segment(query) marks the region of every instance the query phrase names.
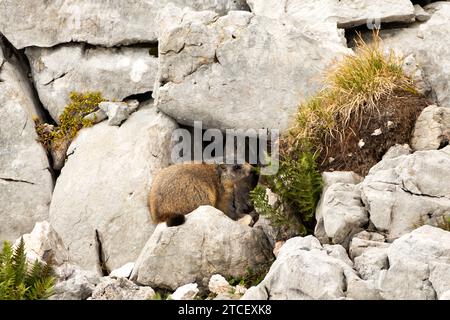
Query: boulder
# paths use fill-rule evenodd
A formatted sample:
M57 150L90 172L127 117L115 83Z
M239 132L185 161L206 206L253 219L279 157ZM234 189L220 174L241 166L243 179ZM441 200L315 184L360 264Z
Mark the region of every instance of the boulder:
M220 295L225 295L229 294L232 290L233 288L227 280L222 276L218 274L216 274L211 277L209 281L208 286L209 291L215 294Z
M387 251L389 262L389 268L385 273L381 275L379 280L382 295L384 299L439 299L444 297L450 288L450 232L430 226L424 226L410 233L405 235L393 242Z
M50 47L60 43L79 42L84 42L95 45L107 46L125 45L139 43L157 42L159 27L157 20L158 12L168 4L172 2L181 7L187 6L199 10L214 10L223 15L230 10L247 9L246 0L205 0L201 1L193 0L167 0L149 1L135 0L121 1L99 0L94 1L88 0L72 0L58 1L36 0L18 0L14 1L2 1L0 8L0 30L12 43L18 49L31 46L44 47ZM20 20L19 24L11 23Z
M323 299L340 299L345 298L348 283L355 281L359 279L352 267L348 264L349 258L342 259L331 253L337 249L329 250L325 249L315 237L311 236L303 237L290 238L283 246L280 251L276 261L274 262L264 280L257 286L249 289L242 299L247 300L273 300L286 299L290 300Z
M154 229L147 205L147 197L154 174L159 170L169 165L170 161L172 132L177 126L172 120L160 113L151 105L145 105L136 112L120 127L110 126L105 122L81 130L68 151L68 159L57 181L50 209L50 222L61 237L68 248L71 260L84 269L95 271L99 268L100 254L110 271L136 259Z
M410 155L402 155L398 157L384 159L372 168L362 184L362 198L367 209L370 213L370 220L378 231L386 233L389 242L425 224L438 225L445 219L450 216L450 169L450 146L440 150L420 151Z
M362 279L367 280L376 280L379 275L381 270L385 270L389 268L388 253L388 248L372 247L365 249L363 253L355 258L354 261L355 270L357 270Z
M432 15L428 21L421 23L417 23L407 28L399 28L384 30L380 31L380 35L386 48L392 48L396 51L406 56L410 54L414 54L418 64L422 67L426 78L433 90L433 96L440 107L450 107L450 48L445 44L450 42L450 34L446 31L450 29L450 2L440 1L426 6L425 10ZM371 38L371 34L367 34L367 38Z
M238 300L244 295L247 290L245 287L238 285L234 286L230 285L226 279L222 276L217 274L212 276L208 284L208 288L211 293L215 294L214 300Z
M355 280L357 281L352 281L348 283L346 299L349 300L382 300L380 292L375 281L369 280Z
M132 274L131 279L140 284L161 288L175 289L188 283L198 283L201 288L207 288L211 275L218 274L235 277L244 276L249 268L256 269L263 264L269 262L273 257L270 243L261 229L248 227L230 219L224 213L210 206L202 206L186 216L187 220L183 225L176 227L167 227L165 223L160 224L150 238L139 256Z
M175 290L175 292L171 295L171 299L174 300L194 300L197 295L199 292L198 285L195 283L191 283L182 286Z
M66 44L51 48L42 48L34 47L26 49L26 54L30 62L34 82L42 104L50 113L53 119L58 122L61 114L70 100L70 93L74 91L79 92L101 92L104 98L108 100L121 100L129 96L152 91L158 68L158 58L151 54L149 47L112 48L90 47L84 44Z
M423 110L416 122L412 140L412 147L416 150L436 150L448 145L450 141L450 108L443 107L439 107L435 105L431 105Z
M183 124L192 125L194 121L202 121L203 128L276 129L285 130L289 125L289 121L296 112L299 104L321 88L321 74L334 60L346 53L351 53L339 36L316 36L305 31L288 21L277 20L241 11L234 11L221 18L211 12L204 12L195 19L189 18L185 11L176 24L169 23L161 35L159 50L160 66L154 96L157 107ZM330 27L330 33L337 34L336 27Z
M102 110L107 115L108 119L108 125L115 126L119 126L129 117L132 112L127 103L123 102L101 102L99 105L100 110Z
M349 254L350 258L354 260L357 257L363 254L367 249L374 248L387 248L391 245L385 242L385 236L374 232L362 231L354 236L351 241L349 249Z
M316 210L316 219L317 223L315 228L314 235L319 239L322 244L328 244L331 237L337 236L336 243L341 242L348 246L349 237L360 229L359 221L367 220L367 215L363 207L353 198L350 203L345 200L341 203L338 197L335 202L332 198L337 191L341 197L347 196L347 192L339 192L338 190L343 188L349 190L351 189L349 196L358 198L360 195L359 187L355 186L363 180L360 176L353 172L347 171L336 171L334 172L326 172L322 173L323 188L322 195ZM346 205L349 205L349 209L355 214L348 225L345 221L345 214ZM341 208L339 217L334 217L333 212L335 205L342 207ZM327 217L328 233L325 229L324 213ZM327 190L333 186L332 190L327 193ZM336 223L341 224L340 228ZM346 217L350 218L351 214ZM332 191L336 189L336 192Z
M49 300L85 300L91 296L95 287L100 281L100 279L96 273L91 271L83 270L73 265L65 264L64 265L56 269L56 273L58 281L53 288L53 293Z
M134 267L134 263L132 262L130 262L117 269L113 270L109 275L109 277L114 278L129 278L131 275L132 271Z
M351 171L334 171L332 172L323 172L322 174L323 188L325 190L330 186L337 183L350 184L354 184L354 185L358 184L363 181L363 178L357 174Z
M411 147L407 144L399 145L401 144L397 144L389 148L389 149L383 156L383 160L396 158L405 155L409 155L413 152L412 151Z
M323 218L323 225L326 237L336 244L340 244L347 248L353 235L363 230L363 228L369 221L368 213L362 203L360 186L355 184L335 183L327 188L323 193L322 198L316 212L316 216Z
M431 86L427 80L425 75L423 69L418 62L414 54L410 54L403 58L403 62L402 66L403 72L413 80L415 88L419 94L426 95L430 94L432 90Z
M338 28L350 28L362 25L372 26L376 23L403 22L410 22L414 21L415 15L415 10L410 0L400 0L396 1L386 0L379 0L375 2L370 0L323 0L319 1L315 0L247 0L252 12L258 15L262 15L274 18L282 18L287 15L293 16L295 19L309 23L315 23L332 22L337 23Z
M104 111L100 109L98 110L93 112L83 117L84 120L92 122L94 124L100 123L101 122L108 118L107 114ZM64 155L64 162L65 160L65 153ZM64 163L62 163L61 169ZM52 158L55 159L55 157Z
M8 49L0 37L0 242L5 240L15 241L20 235L31 232L36 222L49 219L49 207L52 195L53 185L53 180L46 152L42 145L37 141L38 137L36 133L34 119L40 118L41 114L31 86L26 76L26 72L17 56Z
M37 223L30 234L25 234L15 241L15 246L17 246L20 242L22 238L24 242L26 255L28 262L32 264L37 260L44 264L51 257L55 266L60 266L67 262L68 262L68 253L60 237L50 225L47 221Z
M95 287L89 300L149 300L153 298L155 294L155 292L152 288L148 287L141 287L135 284L131 281L124 278L114 279L109 277L101 278L100 283Z

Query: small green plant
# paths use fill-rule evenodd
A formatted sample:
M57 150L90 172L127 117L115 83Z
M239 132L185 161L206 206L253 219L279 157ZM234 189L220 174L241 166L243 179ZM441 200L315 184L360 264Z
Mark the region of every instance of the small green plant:
M322 178L320 173L317 168L316 159L315 155L307 151L298 154L295 158L290 155L285 155L280 158L280 166L278 171L275 175L266 177L267 186L276 194L280 197L282 203L276 207L272 207L268 202L264 186L258 186L251 193L251 197L254 207L263 215L267 216L273 225L277 227L282 227L288 225L293 225L298 226L298 234L303 236L313 232L315 221L315 211L322 192ZM293 223L292 218L295 218L297 223Z
M94 119L88 120L83 117L99 109L98 106L104 100L100 92L92 92L84 93L72 92L70 95L70 102L62 113L59 118L59 126L50 131L47 126L35 120L36 124L36 130L39 137L39 141L48 149L60 145L64 145L66 141L72 141L82 128L92 126L94 122Z
M162 292L156 291L154 296L150 299L153 300L172 300L171 295L169 292Z
M440 222L438 222L438 227L444 230L449 231L450 231L450 217L447 218L443 217L442 216L442 221Z
M273 206L269 204L269 200L266 191L266 187L260 184L258 184L256 188L250 192L250 198L254 207L256 208L258 213L268 218L273 226L277 227L281 227L285 225L290 223L290 220L287 216L283 211L282 205L278 203Z
M241 277L230 277L226 280L233 286L239 285L246 288L249 288L253 286L256 286L263 281L269 270L273 262L274 261L270 261L255 269L247 268L246 274Z
M9 242L4 243L2 252L0 254L0 300L39 300L48 298L52 293L52 289L55 282L53 275L52 262L43 263L36 261L30 266L27 261L25 251L25 244L22 238L19 245L14 249Z

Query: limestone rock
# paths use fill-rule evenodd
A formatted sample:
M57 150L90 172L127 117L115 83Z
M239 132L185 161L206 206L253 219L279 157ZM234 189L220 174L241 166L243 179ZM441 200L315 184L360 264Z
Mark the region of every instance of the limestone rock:
M340 258L329 255L329 251L323 248L318 240L312 236L308 236L304 238L300 237L289 239L281 249L278 257L265 278L258 286L250 288L243 297L244 300L251 299L261 300L294 299L302 300L311 299L340 299L345 298L345 293L348 282L359 279L352 267Z
M112 270L136 259L154 229L147 205L147 197L154 173L170 164L170 160L172 131L176 128L176 124L151 106L146 105L136 112L120 127L108 126L106 122L81 130L68 151L68 159L57 182L50 209L50 222L63 240L69 251L70 258L82 268L94 271L98 269L99 257L97 250L96 230L98 231L107 267Z
M323 198L320 202L316 215L322 218L325 234L336 244L341 244L345 247L348 247L351 237L355 234L363 230L363 227L367 224L369 220L367 211L362 204L360 187L358 185L350 184L336 183L327 188L322 195Z
M53 181L48 159L45 151L41 144L36 141L38 137L36 133L33 118L40 118L41 114L38 110L38 106L25 72L16 56L8 53L0 37L0 240L15 241L20 235L31 232L36 222L48 220L49 210L53 187Z
M20 243L20 239L23 238L27 260L32 264L37 260L42 263L48 261L48 258L52 257L53 262L55 266L59 266L67 262L68 262L68 252L59 236L46 220L42 222L38 222L30 234L25 234L15 241L15 247Z
M450 232L437 228L429 226L424 226L410 233L405 235L393 242L388 251L388 256L390 267L380 279L380 285L384 299L439 299L447 293L450 287Z
M56 270L59 280L53 288L53 295L48 300L85 300L91 296L95 287L100 281L100 279L96 273L91 271L83 270L75 266L65 264Z
M175 289L187 283L198 283L200 287L206 288L212 275L217 274L236 277L245 275L249 267L254 269L272 259L272 249L262 229L244 226L232 220L220 211L210 206L202 206L186 216L187 220L182 226L168 228L165 223L159 225L148 241L137 261L131 279L141 284L162 288Z
M426 6L425 10L431 14L431 18L426 22L415 24L407 28L384 30L380 32L385 47L392 48L406 56L410 54L414 54L418 64L422 67L426 78L433 90L433 96L440 107L450 107L450 48L446 45L450 40L450 34L446 31L450 29L450 2L440 1ZM367 33L369 39L372 36Z
M326 189L330 186L336 183L350 184L354 184L354 185L358 184L363 181L363 178L361 177L357 174L351 171L336 171L332 172L323 172L322 174L323 188Z
M362 279L367 280L376 280L378 277L381 270L385 270L389 267L388 254L387 255L388 248L372 247L367 249L360 255L355 258L354 261L355 268L358 272Z
M370 219L377 230L386 233L389 242L411 231L424 224L437 225L450 216L450 187L448 183L450 179L450 146L441 150L419 151L414 154L385 159L372 168L362 184L362 198L370 214Z
M113 270L109 275L109 277L114 278L129 278L131 274L134 267L134 263L132 262L130 262L117 269Z
M323 188L322 195L316 210L316 219L317 223L315 228L314 235L319 239L322 244L328 244L331 238L335 236L337 232L342 234L337 234L337 238L335 243L345 243L345 246L348 246L348 241L352 234L356 233L367 218L364 208L358 204L357 200L360 196L359 187L355 186L362 181L362 178L354 172L337 171L335 172L325 172L322 174ZM336 192L342 197L349 196L353 198L350 203L346 200L340 202L339 195L337 199L333 199ZM337 205L341 207L340 213L340 218L333 216L334 205ZM351 218L352 214L346 214L345 210L347 205L352 212L357 214ZM326 213L327 218L328 233L325 228L324 213ZM349 224L345 223L345 215L351 220ZM337 191L343 188L350 191L350 193ZM341 225L340 227L332 221L334 221ZM331 191L327 193L327 190L332 187Z
M82 119L84 119L90 121L92 121L94 125L95 124L99 123L108 118L107 114L102 110L100 109L87 115Z
M440 107L432 105L423 110L417 120L412 140L412 147L416 150L436 150L449 144L450 142L450 108Z
M124 45L138 43L157 42L159 27L157 20L158 12L170 2L180 7L188 6L196 10L214 10L223 15L230 10L248 9L245 0L230 1L226 0L165 0L151 1L133 0L121 1L99 0L94 1L88 0L72 0L58 1L36 0L17 0L13 1L2 1L0 8L0 31L19 49L30 46L45 47L51 47L57 44L73 42L84 42L95 45L108 46ZM21 23L12 23L19 20Z
M330 36L315 37L286 21L276 20L246 12L238 11L219 18L216 14L202 14L203 19L179 19L178 24L168 26L161 36L159 50L160 66L158 80L154 94L157 107L183 124L192 125L194 121L202 121L204 128L275 129L285 130L289 125L290 118L296 113L299 103L304 101L321 87L320 75L333 60L351 51L339 40Z
M399 145L401 144L397 144L389 148L389 149L382 158L383 160L396 158L400 156L412 154L412 150L411 147L407 144Z
M423 9L419 4L415 4L414 6L414 10L415 18L417 21L423 22L427 21L431 18L431 14L430 14Z
M152 91L156 77L158 66L157 57L150 54L149 49L145 47L139 48L132 47L116 48L91 48L82 44L67 44L52 48L39 48L35 47L26 49L26 53L29 58L35 85L42 103L55 121L59 121L59 117L70 100L69 98L72 91L81 92L101 92L103 97L108 100L121 100L132 95Z
M197 295L199 292L198 285L195 283L191 283L182 286L177 289L176 290L170 297L174 300L194 300Z
M222 276L218 274L214 274L210 279L208 284L208 288L210 292L220 295L221 294L225 295L229 293L232 289L232 287L226 279Z
M108 117L108 125L113 126L120 126L130 115L131 111L127 103L121 102L102 102L99 104L99 108L105 112Z
M379 233L363 231L354 236L351 241L349 249L349 254L351 259L354 259L359 256L363 254L367 249L374 248L387 248L391 245L385 242L385 237Z
M103 277L100 282L95 288L92 293L90 300L150 300L155 295L155 291L149 287L141 287L135 284L131 281L124 278L114 279L107 277Z
M428 95L432 90L432 89L424 73L423 68L419 64L414 54L410 54L403 58L403 63L402 67L405 74L410 77L414 81L414 85L418 93L424 95ZM402 52L397 52L398 55Z
M382 22L386 23L391 22L413 22L416 14L413 6L409 0L389 1L391 0L379 0L375 2L370 0L323 0L319 1L315 0L247 0L252 11L259 15L264 15L273 18L282 18L286 15L290 15L301 21L305 21L309 23L332 22L337 23L338 28L349 28L368 24L368 25Z

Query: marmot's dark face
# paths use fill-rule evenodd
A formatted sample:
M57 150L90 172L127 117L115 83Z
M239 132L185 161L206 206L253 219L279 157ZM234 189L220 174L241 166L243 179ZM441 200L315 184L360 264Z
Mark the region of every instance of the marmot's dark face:
M259 177L254 167L247 163L242 164L237 164L229 167L228 173L233 177L234 185L234 206L238 215L243 214L247 214L253 211L254 209L250 199L250 191L254 189L258 183Z

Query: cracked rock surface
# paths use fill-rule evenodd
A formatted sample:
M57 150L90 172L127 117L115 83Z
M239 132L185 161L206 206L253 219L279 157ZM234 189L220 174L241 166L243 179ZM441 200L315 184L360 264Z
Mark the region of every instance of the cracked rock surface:
M53 119L58 122L60 115L64 110L70 99L71 91L84 92L100 91L106 100L121 100L132 95L152 91L156 77L158 66L158 58L150 54L150 48L143 47L136 48L132 47L114 48L92 48L82 44L70 44L47 49L34 47L26 49L26 54L30 61L34 82L41 101L45 108L48 109Z
M53 184L52 176L49 170L49 162L44 148L36 141L37 137L34 126L33 116L39 116L35 99L31 88L18 61L15 56L5 57L5 49L0 39L0 187L0 241L5 240L13 241L22 234L29 233L33 228L36 222L48 219L49 209L52 194Z
M348 282L355 281L359 279L356 273L352 268L353 264L348 258L343 248L339 245L323 247L315 237L311 236L303 237L299 237L291 238L282 246L277 259L271 267L269 272L262 282L258 286L250 288L242 298L245 300L282 300L287 299L298 300L321 299L336 299L345 298ZM344 256L340 253L343 252Z
M227 16L220 17L212 12L188 13L185 10L177 21L175 12L171 12L171 23L166 22L164 31L161 35L159 51L160 66L157 84L155 88L155 102L158 108L181 123L191 125L195 121L203 121L204 127L224 129L229 128L252 129L269 128L286 129L290 118L297 110L298 104L320 88L320 76L323 70L336 58L349 51L342 42L335 27L331 27L330 34L334 32L334 36L318 36L303 31L288 21L275 20L261 16L255 16L248 12L230 12Z
M415 150L434 150L439 149L443 146L448 145L450 141L450 108L443 107L439 107L435 105L431 105L424 109L417 119L411 144Z
M291 15L297 20L311 24L327 22L335 22L339 28L349 28L376 22L373 18L379 19L377 23L381 22L385 23L394 22L410 22L414 20L415 16L415 10L410 0L380 0L376 1L368 0L323 0L319 1L315 0L247 0L251 9L255 14L268 16L274 18L281 18L286 15Z
M160 113L153 107L148 104L142 106L140 110L132 114L121 127L109 126L106 121L81 131L68 150L68 159L57 181L50 209L50 223L61 237L69 252L70 259L81 268L98 272L99 260L95 230L99 234L104 261L108 269L112 270L136 259L154 229L147 206L147 195L151 185L153 174L170 163L171 133L177 126L172 120Z
M438 228L428 226L424 226L404 236L397 240L387 249L387 253L390 267L385 273L381 274L380 283L381 294L384 299L441 299L450 292L450 233Z
M166 227L165 223L159 224L145 246L136 263L131 278L141 284L162 288L166 288L174 290L183 285L190 283L197 283L201 287L207 288L211 276L218 273L226 277L231 276L235 277L244 276L249 268L256 268L273 259L272 248L267 238L261 229L242 225L228 217L220 211L210 206L202 206L187 216L184 224L178 227Z
M59 1L37 0L0 1L0 30L12 43L18 49L31 46L50 47L60 43L77 42L85 42L95 45L108 46L123 45L146 42L156 42L158 37L159 25L156 21L159 11L169 3L173 3L180 7L190 7L196 10L214 10L220 14L224 14L230 10L248 9L247 5L245 0L163 0L153 1L132 0L122 1L100 0L69 0ZM20 23L11 23L11 21L20 21Z
M397 52L401 52L405 55L414 54L418 63L423 69L425 77L433 89L433 96L440 107L450 107L450 48L448 44L450 41L450 9L450 2L440 1L426 6L425 10L432 15L428 21L421 23L417 23L407 28L390 29L381 31L380 35L386 47L395 49Z
M386 158L372 168L362 184L362 198L370 216L370 220L378 231L387 233L389 241L395 239L411 231L424 224L437 225L450 216L450 190L449 186L450 176L450 146L440 150L419 151L409 155L402 155L391 158Z

